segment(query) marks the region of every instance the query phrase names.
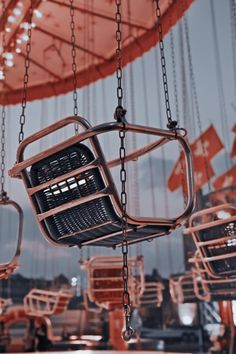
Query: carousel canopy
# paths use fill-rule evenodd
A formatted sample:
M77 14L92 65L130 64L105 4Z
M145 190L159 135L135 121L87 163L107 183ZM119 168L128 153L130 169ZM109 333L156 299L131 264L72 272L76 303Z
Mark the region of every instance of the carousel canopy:
M30 59L28 100L40 99L65 93L73 89L72 66L72 58L70 1L58 0L33 0L32 37ZM115 18L115 0L74 0L74 13L76 44L77 86L81 87L113 73L116 69L115 52L116 46L115 33L116 29ZM23 77L26 53L26 44L28 40L27 31L29 24L30 0L6 0L6 10L0 20L1 39L5 32L5 49L3 50L2 39L0 43L0 82L0 104L15 104L20 102L22 98ZM156 19L153 0L131 0L122 2L122 17L123 65L127 64L148 50L158 42L158 35L155 27ZM162 15L163 34L167 33L172 26L179 20L194 0L160 0L160 4ZM5 61L5 76L3 66Z

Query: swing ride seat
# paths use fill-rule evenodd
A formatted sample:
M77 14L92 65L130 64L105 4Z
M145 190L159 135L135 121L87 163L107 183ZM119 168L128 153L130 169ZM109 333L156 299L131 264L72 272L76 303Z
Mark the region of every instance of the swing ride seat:
M192 275L193 279L194 289L196 296L199 300L209 302L213 301L234 300L236 299L236 278L223 277L219 278L214 277L210 276L208 272L206 271L198 251L197 251L194 257L188 261L193 264L192 271Z
M14 209L17 213L18 217L17 238L17 244L14 256L12 258L9 262L1 263L0 264L0 280L5 279L7 279L19 266L18 261L20 256L21 250L22 241L23 229L23 212L21 208L16 202L12 200L7 197L0 199L0 207L13 207Z
M33 288L24 298L24 308L27 315L36 317L40 317L44 316L62 314L67 309L69 302L72 297L72 293L68 291L62 290L56 291L52 291L40 289Z
M124 288L123 281L123 268L122 270L123 262L123 257L112 257L96 256L87 261L82 264L82 268L87 269L88 285L87 292L89 300L98 306L109 310L117 308L121 308L122 305ZM131 300L133 306L137 305L140 297L143 291L144 281L144 276L143 261L141 257L128 259L128 268L129 270L128 283Z
M20 145L17 152L17 163L9 172L10 176L22 178L25 185L39 224L43 233L47 240L56 245L77 246L91 245L113 247L122 244L123 237L122 232L122 209L121 202L110 172L110 168L120 165L120 158L106 163L98 140L97 135L116 130L120 131L124 129L124 123L113 122L99 125L93 128L85 119L78 117L68 117L40 131L25 139ZM194 202L193 180L191 154L189 147L184 137L178 132L127 124L124 130L128 132L147 134L159 137L157 141L135 151L126 156L126 162L133 160L172 140L178 140L183 148L186 164L188 199L186 207L182 214L173 219L134 217L127 215L127 239L129 244L151 239L168 234L182 223L190 214L193 208ZM49 149L24 160L24 150L30 144L57 130L74 123L83 128L82 132ZM91 148L83 144L86 140L90 142Z
M139 305L142 307L160 307L163 301L163 294L164 286L162 282L158 281L156 282L145 282L144 285L143 293L140 297L139 301Z
M189 228L185 230L185 234L191 234L195 243L205 269L211 278L212 277L228 276L228 277L236 275L236 206L233 204L223 204L217 206L198 211L192 214L189 220Z
M198 300L196 297L194 289L194 285L192 272L188 271L183 274L179 274L171 275L169 279L169 287L171 298L173 303L177 304L188 303L196 302Z

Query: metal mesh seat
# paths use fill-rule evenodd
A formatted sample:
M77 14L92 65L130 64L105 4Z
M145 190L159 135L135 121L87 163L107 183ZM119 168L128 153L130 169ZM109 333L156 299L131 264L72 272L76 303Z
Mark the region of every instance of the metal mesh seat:
M236 275L236 207L232 204L224 204L218 206L205 209L192 214L189 223L189 228L184 232L192 234L195 243L205 269L209 274L209 275L214 277L223 276L232 276Z
M19 176L23 179L33 206L40 227L46 239L56 245L77 246L91 245L113 247L121 244L123 239L122 230L122 208L119 196L109 169L120 164L120 159L106 162L96 135L110 131L123 129L123 123L109 123L92 128L84 118L69 117L52 125L24 140L19 147L17 155L17 164L10 170L10 175ZM177 139L182 145L186 159L188 187L188 203L182 214L173 219L135 217L127 215L127 234L128 244L150 239L167 234L180 225L192 210L194 195L190 150L183 136L177 133L127 124L125 129L135 133L152 134L160 139L128 155L126 159L127 162L145 154L171 140ZM25 160L23 155L26 147L35 141L67 125L77 122L85 131L45 151ZM89 147L85 145L85 141L89 142Z

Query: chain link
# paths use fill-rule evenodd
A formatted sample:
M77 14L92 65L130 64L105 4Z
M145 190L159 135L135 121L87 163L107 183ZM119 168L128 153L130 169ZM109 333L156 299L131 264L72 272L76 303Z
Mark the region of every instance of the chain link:
M33 7L33 0L30 1L29 15L29 19L27 29L27 34L28 38L26 46L25 67L25 71L23 81L23 88L22 105L21 103L22 111L20 117L20 130L18 138L19 143L21 143L24 138L24 128L26 117L25 118L25 113L27 101L27 92L29 77L30 58L31 46L32 25Z
M156 6L155 10L157 19L157 29L159 36L159 44L161 60L162 74L163 83L166 109L167 121L168 121L167 126L168 129L173 130L177 127L177 122L172 120L170 105L169 94L167 78L166 63L164 52L163 31L162 29L161 12L159 4L159 0L153 0Z
M122 76L122 55L121 42L122 38L121 29L121 14L120 10L121 6L121 0L116 0L116 9L115 20L117 25L116 34L116 39L117 45L116 54L117 66L116 70L117 86L117 106L115 112L115 119L119 122L123 122L123 129L119 132L120 144L120 149L119 154L121 166L120 172L121 192L122 220L122 233L123 237L122 242L123 266L122 270L123 282L124 286L123 293L123 300L122 300L125 318L125 328L122 334L124 340L129 341L134 333L134 330L132 329L130 324L131 320L131 306L129 290L128 285L129 278L128 255L127 225L127 194L126 189L127 175L125 165L126 150L125 147L125 126L126 122L125 118L126 110L122 107L123 99Z
M75 30L74 13L75 13L74 9L73 0L70 0L70 14L71 20L70 24L71 34L71 43L72 49L71 47L72 62L73 82L73 96L74 108L73 112L74 116L78 116L78 103L77 84L77 73L76 54L76 43ZM79 125L75 124L75 133L78 133L78 126Z

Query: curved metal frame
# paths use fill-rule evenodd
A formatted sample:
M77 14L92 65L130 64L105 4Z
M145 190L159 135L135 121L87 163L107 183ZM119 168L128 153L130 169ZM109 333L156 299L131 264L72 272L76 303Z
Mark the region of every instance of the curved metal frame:
M20 256L23 234L23 212L20 206L14 201L6 197L7 198L1 199L0 200L0 207L3 206L11 206L16 209L17 212L19 217L18 225L17 240L17 244L15 253L12 259L7 263L0 263L0 280L2 279L6 279L19 267L18 262Z
M101 306L91 307L89 303L92 302L89 299L88 291L86 288L83 292L83 303L86 311L89 312L98 313L102 313L103 308Z
M46 316L56 314L62 314L66 309L73 294L68 291L61 290L57 291L52 291L34 288L25 296L23 301L26 314L31 316L38 317Z
M195 256L189 260L193 265L192 270L192 274L194 287L194 291L196 296L199 300L208 302L218 300L230 300L226 297L231 296L236 298L236 284L234 290L227 285L233 284L231 283L236 283L236 278L219 278L217 279L213 277L209 276L208 272L205 271L204 265L198 252L196 252ZM211 289L211 285L220 285L223 286L219 289Z
M121 308L122 301L123 297L123 283L122 271L123 257L112 257L96 256L85 262L81 265L82 269L87 270L87 277L88 281L87 294L90 301L94 303L99 307L109 310L117 308ZM129 285L129 289L131 300L133 306L138 306L138 304L140 297L143 293L144 287L144 269L143 260L140 256L136 258L129 258L128 260L129 278L128 276ZM94 277L94 270L119 270L121 275L98 277ZM116 297L112 299L111 296L107 301L107 296L103 299L96 299L96 293L102 294L106 294L109 292L113 292L118 293ZM119 279L122 284L121 288L114 287L114 284L112 282ZM104 288L104 283L101 288L98 284L100 282L108 281L108 286Z
M169 278L169 289L172 301L176 304L188 303L189 302L194 302L196 301L196 297L194 293L194 284L193 279L192 272L187 271L187 272L181 275L174 275ZM192 285L192 288L184 288L184 285Z
M214 247L228 241L236 239L236 230L230 235L225 236L204 241L201 239L198 233L200 231L211 229L212 227L219 226L226 224L236 223L236 206L232 204L223 204L213 207L212 207L198 211L192 214L189 220L189 226L184 232L184 234L191 234L196 246L204 268L210 277L216 278L234 275L236 275L236 269L231 270L222 273L214 271L213 267L211 262L215 262L229 259L230 258L236 258L236 252L233 252L222 255L209 256L207 253L207 247ZM208 216L212 217L218 212L223 210L226 211L233 210L233 216L229 217L226 219L220 219L212 221L207 221ZM198 218L202 221L198 224L194 224Z
M163 294L164 286L162 282L158 281L154 282L145 282L142 296L139 299L139 306L143 307L147 306L160 307L163 301Z
M55 245L59 245L63 246L56 241L51 239L47 229L43 223L43 220L50 216L62 211L68 209L99 197L109 196L117 215L122 215L122 209L119 195L115 187L109 168L120 165L120 158L107 162L106 161L99 143L97 136L107 132L124 130L128 132L138 133L151 135L159 137L160 139L126 156L126 162L136 159L158 147L163 145L172 140L178 140L182 146L185 158L186 165L187 185L187 192L188 198L186 206L182 214L171 219L159 218L146 218L127 215L127 223L141 228L148 225L159 226L167 226L171 229L174 229L182 223L190 214L194 206L194 190L193 173L191 151L186 139L178 132L130 124L126 124L115 122L107 123L92 127L84 118L71 116L63 119L49 126L25 139L19 146L17 152L17 163L9 172L10 176L22 178L29 197L39 225L43 234L47 240ZM107 187L91 196L81 198L55 208L43 213L38 211L33 198L35 193L67 178L74 177L80 173L98 166L100 172ZM27 168L39 161L68 147L88 139L94 151L95 159L91 164L85 166L35 187L32 187L27 172ZM28 145L70 124L77 124L84 129L84 131L44 151L24 160L24 151ZM115 234L109 234L98 238L82 242L80 246L92 244L96 245L96 241L111 238ZM153 234L129 241L127 243L134 243L154 238L163 234Z

